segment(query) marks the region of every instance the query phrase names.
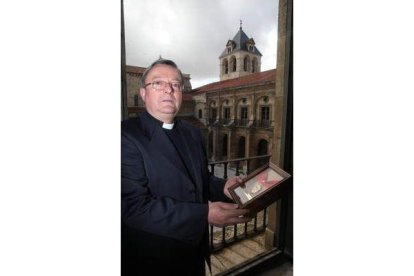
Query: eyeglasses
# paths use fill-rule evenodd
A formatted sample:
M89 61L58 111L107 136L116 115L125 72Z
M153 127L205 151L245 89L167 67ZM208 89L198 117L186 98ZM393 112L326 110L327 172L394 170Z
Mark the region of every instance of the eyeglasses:
M183 87L180 82L168 82L160 80L157 80L150 83L145 84L144 88L148 86L149 85L151 85L154 90L156 90L160 91L165 89L168 87L166 86L171 87L174 92L181 92L183 88Z

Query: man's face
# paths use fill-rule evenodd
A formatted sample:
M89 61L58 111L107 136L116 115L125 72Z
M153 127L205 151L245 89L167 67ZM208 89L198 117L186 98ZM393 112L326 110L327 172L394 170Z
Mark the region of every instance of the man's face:
M182 100L182 92L174 92L169 84L165 89L159 90L154 90L151 84L143 88L140 89L140 95L145 103L146 109L152 116L166 123L171 123L178 112L180 108ZM158 80L164 81L169 83L174 82L181 82L180 73L174 68L167 65L159 64L152 68L152 69L147 76L145 84L151 83Z

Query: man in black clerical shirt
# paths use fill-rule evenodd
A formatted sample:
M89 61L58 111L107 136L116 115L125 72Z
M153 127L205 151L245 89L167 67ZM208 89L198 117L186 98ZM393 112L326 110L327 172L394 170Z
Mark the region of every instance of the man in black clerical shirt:
M230 196L227 189L238 182L239 178L233 178L227 181L213 176L207 169L207 160L201 131L185 122L175 118L180 108L182 100L183 77L181 72L173 61L160 59L147 68L141 79L140 95L145 103L146 111L136 117L122 122L121 175L122 180L121 193L121 267L122 275L205 275L205 259L209 264L208 239L208 224L220 227L247 222L251 218L243 217L249 210L237 209L237 204L229 203Z

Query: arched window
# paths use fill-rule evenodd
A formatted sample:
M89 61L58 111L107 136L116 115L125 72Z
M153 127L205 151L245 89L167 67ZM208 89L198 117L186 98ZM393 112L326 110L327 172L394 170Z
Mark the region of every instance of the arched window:
M209 120L210 124L211 124L215 123L218 118L217 117L217 108L215 107L211 107L210 110L209 116Z
M224 119L229 120L230 120L230 107L224 107L223 110L223 115Z
M260 126L263 127L269 127L270 125L270 106L261 106L260 109Z
M236 58L233 56L231 59L230 63L231 63L232 68L232 72L236 72L237 65Z
M216 119L217 117L217 108L211 108L211 117L212 119Z
M252 62L252 73L255 73L257 71L256 64L257 66L256 62L257 64L256 59L253 59Z
M202 109L199 109L198 112L198 118L201 119L202 117Z
M261 139L258 144L257 153L258 156L262 155L266 155L267 154L268 142L266 140L262 139Z
M224 70L224 74L228 74L228 61L226 58L223 63Z
M239 125L244 126L246 126L248 123L248 108L247 106L243 106L241 107L240 108L240 121Z
M243 66L244 64L243 68L244 66L244 71L247 72L248 71L249 59L250 61L249 56L246 56L244 59L244 63Z

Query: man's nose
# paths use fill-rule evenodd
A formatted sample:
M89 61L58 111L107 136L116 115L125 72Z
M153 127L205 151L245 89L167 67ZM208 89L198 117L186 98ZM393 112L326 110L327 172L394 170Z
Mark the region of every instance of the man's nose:
M172 84L168 82L167 81L164 91L165 93L170 94L173 92Z

